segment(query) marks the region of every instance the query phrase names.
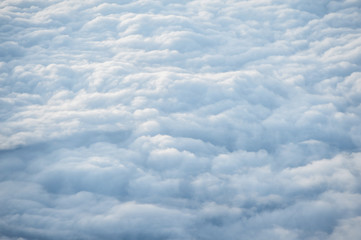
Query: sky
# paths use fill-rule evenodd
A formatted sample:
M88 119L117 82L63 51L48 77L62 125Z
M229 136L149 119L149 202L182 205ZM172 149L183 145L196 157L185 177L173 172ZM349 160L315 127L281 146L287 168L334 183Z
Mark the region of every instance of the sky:
M0 240L53 239L188 240L241 239L264 240L357 240L361 237L361 0L188 0L184 1L148 0L91 0L83 1L61 0L2 0L0 4Z

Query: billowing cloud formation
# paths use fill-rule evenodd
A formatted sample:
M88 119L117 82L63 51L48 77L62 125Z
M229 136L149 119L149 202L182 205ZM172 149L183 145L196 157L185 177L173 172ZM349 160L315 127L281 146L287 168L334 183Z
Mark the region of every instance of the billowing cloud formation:
M273 239L360 239L361 207L361 1L231 1L105 1L95 0L82 2L59 0L5 0L0 3L0 209L0 239Z

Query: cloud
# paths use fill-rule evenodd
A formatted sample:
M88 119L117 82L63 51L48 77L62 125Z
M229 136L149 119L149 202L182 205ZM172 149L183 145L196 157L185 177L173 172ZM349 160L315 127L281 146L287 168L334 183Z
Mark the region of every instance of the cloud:
M4 1L0 5L0 102L0 239L267 239L360 239L358 227L361 215L360 154L361 143L360 88L360 5L358 1L244 1L125 1L121 2L96 0L81 4L70 1Z

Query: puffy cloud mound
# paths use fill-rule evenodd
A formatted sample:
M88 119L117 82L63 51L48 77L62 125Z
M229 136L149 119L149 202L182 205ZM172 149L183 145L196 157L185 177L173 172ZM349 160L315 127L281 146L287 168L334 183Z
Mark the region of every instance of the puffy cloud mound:
M361 2L356 0L285 1L273 0L252 1L242 0L138 1L2 0L0 7L0 239L158 239L176 240L185 239L285 239L289 240L318 239L360 239L361 203Z

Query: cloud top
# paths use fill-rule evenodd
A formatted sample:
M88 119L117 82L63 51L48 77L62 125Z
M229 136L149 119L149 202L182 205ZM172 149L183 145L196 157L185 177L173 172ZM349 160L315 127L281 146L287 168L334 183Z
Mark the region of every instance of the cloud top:
M0 239L295 239L359 239L361 234L359 230L361 209L360 149L361 55L360 3L356 1L211 1L101 1L97 0L80 3L69 1L5 1L0 2L0 210Z

